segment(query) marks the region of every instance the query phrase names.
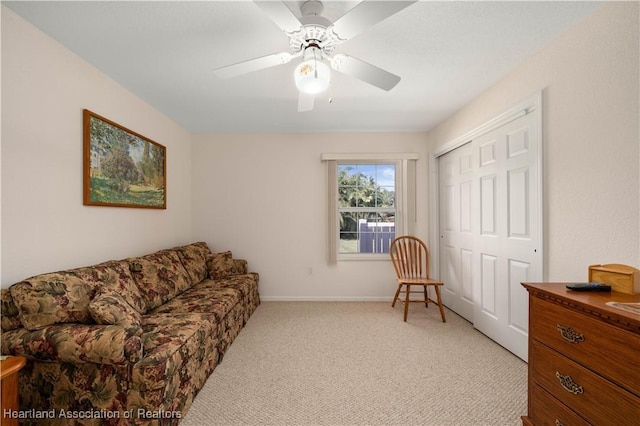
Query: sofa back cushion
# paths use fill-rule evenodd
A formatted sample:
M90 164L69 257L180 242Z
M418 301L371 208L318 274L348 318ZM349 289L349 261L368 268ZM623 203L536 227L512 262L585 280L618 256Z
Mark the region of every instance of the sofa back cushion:
M93 323L88 307L95 292L95 284L85 281L76 270L70 270L39 275L20 282L10 287L11 294L20 313L20 319L24 327L29 330L35 330L50 325L60 323Z
M181 261L190 276L191 286L195 285L207 278L208 274L207 263L207 258L212 254L208 246L205 242L197 242L181 247L177 247L173 249L178 253Z
M127 259L129 266L131 272L137 285L145 299L147 312L161 305L187 289L191 286L190 279L175 250L164 250L141 257Z
M22 323L19 316L19 311L14 302L13 298L9 289L5 288L0 291L0 303L1 325L2 331L9 331L23 327Z
M137 285L129 269L129 263L124 261L108 261L101 264L48 274L44 274L30 278L10 287L11 301L8 297L2 296L2 326L4 331L8 331L4 327L25 328L33 330L57 323L93 323L94 321L89 310L89 305L97 290L104 288L113 290L119 293L122 298L138 312L142 313L146 311L146 300ZM19 323L5 313L5 308L12 313L11 303L13 303L19 313Z
M108 261L97 265L79 270L79 273L87 282L94 283L97 291L104 290L111 290L116 292L133 308L139 313L145 313L147 309L145 297L139 288L130 270L130 266L129 262L123 261Z

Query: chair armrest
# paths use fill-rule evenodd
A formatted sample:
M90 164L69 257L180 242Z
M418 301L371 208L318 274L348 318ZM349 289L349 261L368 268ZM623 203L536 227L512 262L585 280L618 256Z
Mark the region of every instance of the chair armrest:
M2 353L17 356L21 356L42 361L51 361L77 363L89 363L119 365L136 362L141 359L143 351L142 341L139 335L134 335L127 332L123 326L115 325L58 324L32 331L24 329L18 329L2 333Z

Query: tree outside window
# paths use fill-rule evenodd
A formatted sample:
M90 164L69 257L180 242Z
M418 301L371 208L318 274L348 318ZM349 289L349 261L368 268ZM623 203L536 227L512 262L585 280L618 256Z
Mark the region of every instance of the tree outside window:
M396 164L354 164L339 163L337 167L338 189L339 235L340 242L339 247L339 254L360 253L388 253L389 245L395 236L396 198Z

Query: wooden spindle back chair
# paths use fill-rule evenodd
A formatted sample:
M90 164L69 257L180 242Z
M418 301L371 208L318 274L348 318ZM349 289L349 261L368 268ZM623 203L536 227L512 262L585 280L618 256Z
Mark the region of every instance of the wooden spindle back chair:
M430 258L428 249L425 243L417 237L411 236L399 236L392 241L390 248L390 254L396 273L398 285L392 304L393 308L399 299L404 305L404 321L407 321L409 303L424 303L428 308L428 302L438 304L443 323L446 322L445 315L441 298L440 288L444 282L430 279ZM437 301L429 298L428 287L433 287L435 291ZM423 297L419 299L411 299L411 294L418 294L422 294ZM411 286L417 286L421 287L421 291L413 290ZM403 301L400 294L403 289L405 296Z

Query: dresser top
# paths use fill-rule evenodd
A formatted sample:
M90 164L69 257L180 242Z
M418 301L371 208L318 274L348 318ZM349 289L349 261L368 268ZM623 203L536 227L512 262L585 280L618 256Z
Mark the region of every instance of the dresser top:
M613 306L612 303L640 303L640 294L633 295L614 291L608 292L581 292L569 290L565 287L567 283L521 283L529 291L530 295L548 299L553 302L566 305L591 315L597 316L606 321L619 324L636 332L640 333L640 314L632 312Z
M14 373L18 371L25 365L26 361L25 357L17 356L12 356L0 361L0 379L3 379Z

